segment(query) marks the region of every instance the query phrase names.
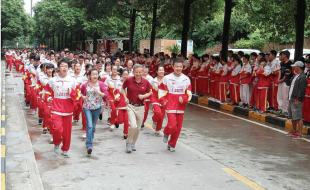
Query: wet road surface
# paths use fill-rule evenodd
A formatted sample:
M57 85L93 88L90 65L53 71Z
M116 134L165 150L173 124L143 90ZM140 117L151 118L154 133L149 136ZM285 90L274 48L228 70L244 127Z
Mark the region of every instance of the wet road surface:
M176 148L176 152L172 153L167 151L161 137L156 137L151 129L146 127L141 132L137 144L137 151L130 154L125 154L125 141L122 136L123 125L111 132L107 123L106 111L102 121L98 121L94 142L94 152L90 157L86 155L85 141L82 137L81 122L73 124L71 147L69 151L69 157L65 158L61 155L53 153L53 145L49 144L50 134L42 134L42 126L37 125L38 118L30 114L30 110L23 105L23 112L27 125L34 152L44 189L185 189L234 189L239 190L252 189L247 181L237 179L223 170L223 168L231 169L264 188L273 190L280 189L309 189L310 179L310 151L309 142L301 140L293 140L282 133L241 119L189 104L186 111L182 131ZM15 78L20 100L23 101L23 88L20 76ZM151 124L151 112L147 123Z

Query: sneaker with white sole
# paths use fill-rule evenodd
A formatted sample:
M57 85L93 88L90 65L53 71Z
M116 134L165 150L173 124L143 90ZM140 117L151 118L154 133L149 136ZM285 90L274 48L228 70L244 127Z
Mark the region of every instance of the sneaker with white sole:
M126 151L127 153L131 153L132 149L132 144L131 143L127 143L126 146Z
M152 128L155 129L156 129L157 125L157 122L153 122L152 124Z
M82 136L84 138L86 138L86 131L85 131Z
M170 146L170 152L175 152L175 147Z
M116 127L114 126L116 125L111 125L110 128L111 133L114 129Z
M55 145L54 147L54 151L57 155L59 152L59 150L60 146L58 145L59 146Z
M132 151L136 151L136 149L135 145L132 145Z
M36 110L32 110L31 114L34 115L36 114Z
M169 136L168 136L164 134L163 141L165 143L169 142L168 141Z
M63 151L62 155L64 156L68 156L68 151Z
M53 138L50 139L50 144L53 144Z
M171 147L168 143L167 148L167 150L170 150Z

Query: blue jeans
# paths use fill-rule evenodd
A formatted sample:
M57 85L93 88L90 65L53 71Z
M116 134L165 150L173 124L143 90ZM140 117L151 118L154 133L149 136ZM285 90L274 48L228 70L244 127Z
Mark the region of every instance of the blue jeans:
M85 108L83 108L86 119L87 128L86 131L87 134L86 145L87 148L91 148L93 147L93 143L94 133L95 127L99 117L101 111L101 107L98 107L100 108L94 110L90 110Z

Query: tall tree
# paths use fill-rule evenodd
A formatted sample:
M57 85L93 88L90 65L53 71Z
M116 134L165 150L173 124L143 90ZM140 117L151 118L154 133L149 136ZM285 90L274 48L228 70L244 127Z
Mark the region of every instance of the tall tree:
M152 26L151 36L150 43L150 53L153 57L154 54L154 50L155 42L156 35L157 19L157 0L155 0L153 4L153 11Z
M223 29L222 46L222 60L227 61L229 37L230 24L232 8L233 7L232 0L225 0L225 11L224 22Z
M183 13L184 11L183 25L182 36L181 53L182 54L186 56L187 56L187 47L188 35L190 24L190 10L192 3L196 0L185 0L184 2Z
M304 39L304 33L305 23L306 15L305 17L306 4L306 0L297 0L297 12L295 16L295 20L296 26L295 24L296 34L295 53L295 57L294 55L295 60L293 61L295 61L300 57L303 55Z

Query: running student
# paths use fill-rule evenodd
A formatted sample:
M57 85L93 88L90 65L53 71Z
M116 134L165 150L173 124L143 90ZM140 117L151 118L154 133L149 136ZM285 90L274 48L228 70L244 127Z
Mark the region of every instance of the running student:
M144 128L144 124L147 118L148 114L151 101L149 100L151 100L150 96L149 98L145 98L144 101L144 105L145 103L144 108L145 106L144 118L142 123L141 128ZM151 85L153 81L153 77L149 75L149 67L148 65L144 65L143 68L143 72L142 77L147 80L150 84Z
M74 101L77 101L78 96L76 92L76 80L73 78L67 75L68 70L69 66L69 61L63 59L58 62L59 75L53 78L49 81L46 89L49 94L46 94L47 100L50 103L52 103L51 110L52 116L52 120L54 124L53 129L53 142L55 146L54 149L55 153L58 153L60 144L63 143L62 150L64 156L68 156L68 151L70 147L72 126L72 117L74 109Z
M162 105L166 106L166 111L168 119L168 123L164 130L164 136L163 141L168 144L167 149L174 153L175 148L182 126L184 114L186 107L186 103L190 101L192 96L190 79L182 73L183 65L183 61L180 59L176 59L173 65L174 72L164 77L162 82L159 87L159 99ZM168 141L170 135L170 139L168 143Z
M98 80L99 76L99 72L96 68L92 68L87 74L89 79L89 82L84 83L81 87L81 91L83 100L83 109L86 117L87 129L87 138L86 142L87 152L89 154L91 154L93 149L93 141L96 124L98 120L101 109L101 107L104 103L103 98L105 96L107 96L107 92L106 87L104 83Z
M159 133L162 128L162 126L165 114L165 108L160 102L158 96L159 87L163 80L165 71L163 66L159 66L157 69L157 76L153 81L152 85L153 91L151 99L152 106L153 108L153 112L154 114L152 118L153 122L152 126L155 131L155 135L159 135Z
M124 139L127 139L128 133L129 124L128 119L128 114L126 109L126 105L125 98L123 94L122 89L123 84L126 80L128 78L129 74L128 70L123 68L120 68L121 79L117 81L116 86L114 92L114 103L118 113L117 112L117 116L116 123L120 124L124 124L124 128L123 132L124 136ZM123 93L127 94L126 92Z

